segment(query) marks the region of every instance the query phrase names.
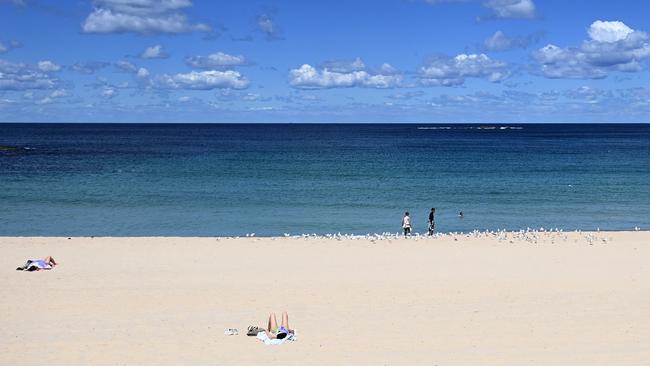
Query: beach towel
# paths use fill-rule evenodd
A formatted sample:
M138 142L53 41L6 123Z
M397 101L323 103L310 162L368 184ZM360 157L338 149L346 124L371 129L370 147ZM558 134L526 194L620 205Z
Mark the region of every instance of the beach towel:
M282 339L270 339L266 333L266 332L262 331L257 334L256 338L263 342L266 345L279 345L284 343L287 341L296 341L297 339L297 333L294 329L294 333L288 333L290 334L286 337Z
M43 270L47 270L52 269L52 266L48 263L43 260L27 260L27 261L23 266L16 268L16 270L29 271Z

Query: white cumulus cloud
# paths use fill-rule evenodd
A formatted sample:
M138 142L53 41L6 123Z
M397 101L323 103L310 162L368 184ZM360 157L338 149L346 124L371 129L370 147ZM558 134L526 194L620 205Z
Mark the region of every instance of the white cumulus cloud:
M615 42L623 40L629 35L635 31L620 21L604 21L598 20L593 22L588 30L588 33L591 39L598 42Z
M483 6L491 10L493 14L491 16L498 18L512 18L531 19L536 17L536 7L533 0L484 0L482 2ZM426 3L435 4L453 2L467 2L473 0L424 0Z
M140 67L136 73L136 76L139 78L145 78L149 77L150 73L146 68L144 68Z
M289 83L292 87L307 89L318 89L352 87L379 88L381 89L399 87L402 80L402 75L398 74L394 68L388 64L383 64L378 71L368 70L362 60L358 58L350 63L340 62L328 62L321 70L308 64L304 64L299 68L290 70L289 75Z
M103 69L109 65L109 63L100 61L90 61L86 62L78 62L69 67L73 70L83 74L93 74L99 70Z
M256 21L258 29L263 33L266 34L268 40L272 40L275 39L280 38L280 34L281 32L279 28L271 16L266 14L262 14L257 17Z
M534 59L540 64L542 74L549 78L567 78L590 79L605 78L611 71L634 72L642 69L642 61L650 56L649 36L645 32L634 30L620 21L599 21L592 22L588 30L589 39L584 41L579 47L569 47L565 48L549 44L533 53Z
M569 99L576 100L581 100L590 103L596 102L603 99L612 97L612 93L604 90L595 88L588 86L582 86L577 88L564 91L564 96Z
M118 95L118 91L115 88L108 86L104 88L101 93L101 96L105 98L110 99Z
M507 36L503 31L498 31L484 41L483 46L483 50L488 51L495 52L511 50L511 49L524 48L528 47L530 44L537 41L540 35L536 34L523 37L513 37Z
M171 75L165 74L161 75L156 78L156 86L160 88L169 89L181 89L208 90L221 88L244 89L248 87L249 83L239 72L231 70L224 71L212 70L206 71L192 71L188 73L180 73Z
M146 59L160 59L167 58L168 56L164 51L161 45L153 45L155 46L148 47L144 50L140 56L141 58Z
M209 31L210 27L204 24L191 24L182 10L193 5L190 0L93 0L94 10L85 20L82 26L82 30L87 33L116 33L125 32L148 33L177 33L195 31Z
M54 63L50 61L46 60L47 61L42 61L38 62L37 67L38 65L39 70L46 72L55 72L61 70L61 66Z
M452 58L440 57L435 59L419 69L419 80L422 85L431 86L453 86L462 85L467 77L480 78L493 82L500 82L506 79L511 75L508 66L505 62L492 59L484 54L460 54Z
M259 94L253 93L242 93L234 91L230 89L223 89L217 96L218 99L222 101L244 101L248 102L265 101L269 101L272 99L263 97Z
M328 69L328 70L336 72L347 73L355 71L361 71L366 69L366 64L358 57L351 61L347 60L336 60L328 61L323 64L323 67ZM389 66L391 65L385 64Z
M31 65L22 63L14 63L0 59L0 90L12 90L49 89L55 88L59 84L59 80L53 76L53 72L60 70L61 67L49 61L42 61L35 65Z
M204 69L227 68L235 66L240 66L249 64L245 57L240 55L232 55L221 52L217 52L204 56L197 56L187 57L185 60L187 64L193 67Z
M51 99L52 98L60 98L68 96L68 94L66 90L62 89L58 89L54 91L50 94Z
M37 104L41 105L50 104L54 102L54 100L50 97L45 97L41 99L40 99L34 102Z
M534 18L536 14L536 8L534 2L531 0L489 0L483 3L485 6L493 11L495 16L499 18Z
M135 73L138 71L138 67L134 64L128 61L124 60L120 60L115 63L116 67L123 71L131 73Z
M119 60L113 65L120 70L128 73L133 75L141 85L148 85L149 82L150 71L143 67L139 67L133 63L125 60Z

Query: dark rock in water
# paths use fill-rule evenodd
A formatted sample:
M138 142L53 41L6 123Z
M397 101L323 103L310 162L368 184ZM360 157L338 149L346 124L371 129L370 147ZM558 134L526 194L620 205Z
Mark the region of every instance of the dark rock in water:
M1 145L0 146L0 151L13 151L18 150L18 147L13 146Z

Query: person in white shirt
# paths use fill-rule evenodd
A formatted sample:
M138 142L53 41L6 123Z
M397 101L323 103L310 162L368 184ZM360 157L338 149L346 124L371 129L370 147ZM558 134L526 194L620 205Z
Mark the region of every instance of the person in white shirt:
M410 212L405 212L402 222L402 227L404 231L404 236L410 235L411 231L411 219L409 213Z

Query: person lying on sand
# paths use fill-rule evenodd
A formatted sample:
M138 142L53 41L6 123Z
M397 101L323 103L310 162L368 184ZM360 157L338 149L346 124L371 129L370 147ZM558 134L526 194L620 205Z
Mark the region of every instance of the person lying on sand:
M49 270L56 266L57 264L53 257L48 256L41 260L29 260L22 266L15 269L17 270L30 271Z
M283 339L289 335L295 333L289 327L288 315L286 311L282 313L282 319L281 324L278 328L275 312L269 315L268 326L267 330L265 331L267 335L270 339Z
M263 329L262 327L252 326L248 327L248 335L251 336L259 335L260 333L264 333L267 339L273 340L274 339L282 340L288 336L291 336L295 334L295 330L289 329L288 315L286 311L282 313L282 321L280 326L278 327L275 313L271 313L269 316L267 329Z

